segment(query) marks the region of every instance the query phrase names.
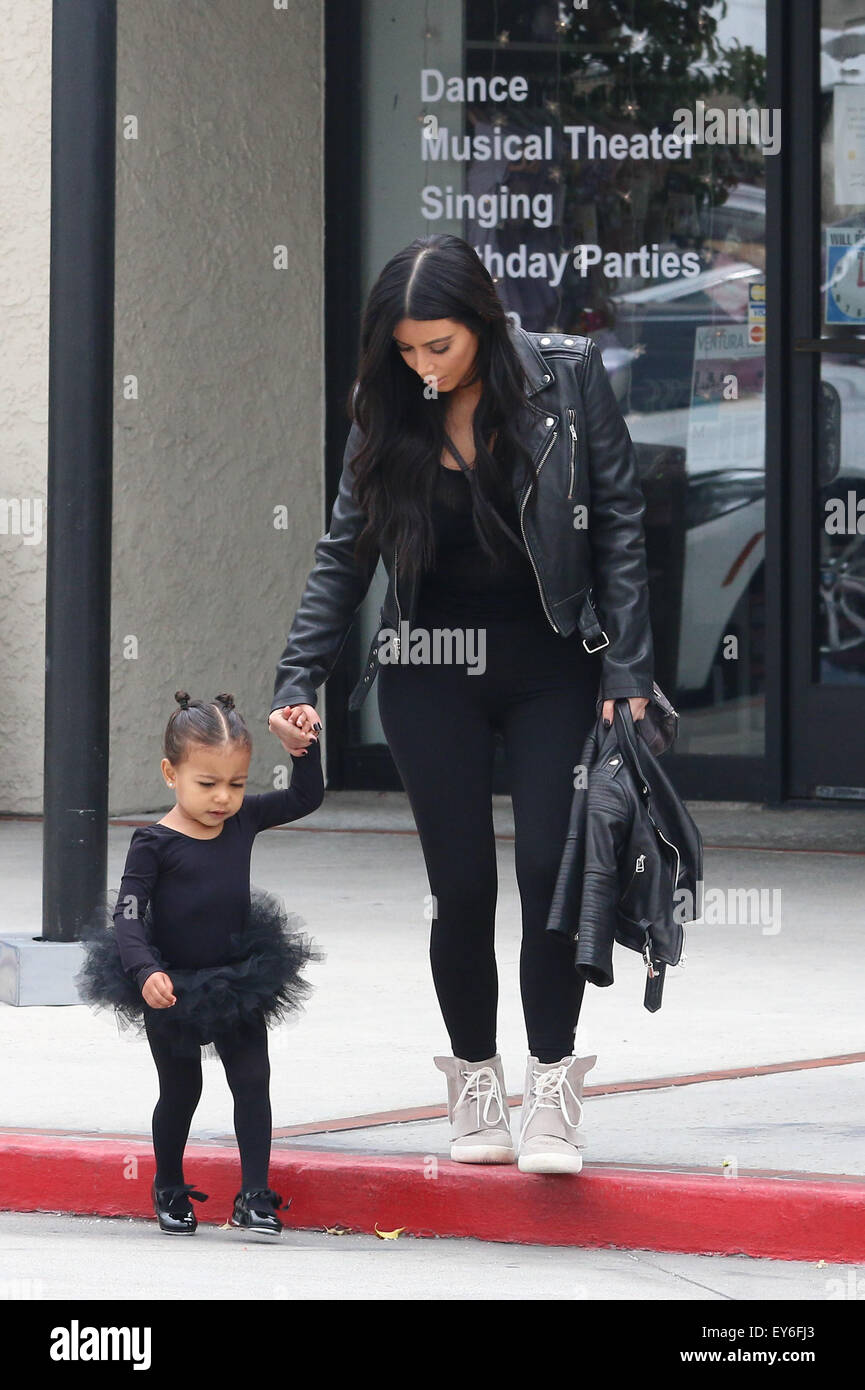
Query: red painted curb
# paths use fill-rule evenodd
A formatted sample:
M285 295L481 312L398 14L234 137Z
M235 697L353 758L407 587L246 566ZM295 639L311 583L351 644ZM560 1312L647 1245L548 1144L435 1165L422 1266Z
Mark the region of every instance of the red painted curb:
M520 1174L515 1166L479 1168L421 1155L353 1156L282 1149L272 1154L271 1181L292 1203L285 1222L298 1230L339 1226L364 1233L404 1228L406 1235L464 1237L503 1242L588 1247L617 1247L691 1253L742 1254L760 1257L852 1263L865 1260L865 1182L849 1184L592 1168L577 1177L539 1177ZM135 1142L21 1136L0 1142L0 1209L153 1218L150 1197L153 1163L151 1145ZM222 1225L228 1218L239 1177L237 1154L220 1146L198 1145L188 1151L187 1179L211 1194L208 1203L195 1205L200 1219Z

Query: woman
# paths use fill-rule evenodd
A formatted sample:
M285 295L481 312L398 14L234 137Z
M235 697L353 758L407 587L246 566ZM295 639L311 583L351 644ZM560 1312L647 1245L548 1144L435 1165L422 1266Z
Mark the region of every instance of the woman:
M380 629L348 706L358 708L377 676L381 723L417 825L435 908L429 945L433 979L454 1056L434 1059L447 1078L452 1159L480 1164L515 1161L496 1038L497 982L494 935L497 878L491 802L495 739L502 738L514 811L516 869L522 912L520 984L529 1047L518 1164L526 1172L580 1172L582 1079L597 1059L573 1055L583 988L568 943L545 928L566 834L577 760L601 698L604 718L612 719L615 698L628 698L634 719L642 717L652 691L652 651L642 519L644 507L631 442L597 349L589 338L526 333L509 322L488 272L467 242L449 235L419 237L387 263L372 289L363 318L359 369L348 408L353 419L329 533L322 538L278 668L269 726L289 750L307 745L320 729L314 698L337 658L381 555L389 576Z

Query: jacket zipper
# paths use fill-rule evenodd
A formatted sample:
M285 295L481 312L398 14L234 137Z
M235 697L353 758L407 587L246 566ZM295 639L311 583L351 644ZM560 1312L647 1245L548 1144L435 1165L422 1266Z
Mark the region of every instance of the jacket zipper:
M569 425L569 430L571 435L570 464L568 498L572 498L573 492L575 469L575 460L577 444L577 436L574 423L575 415L575 409L569 408L567 412Z
M554 621L547 604L540 578L527 538L523 522L524 509L533 485L533 479L529 484L520 506L520 525L526 547L536 578L544 610L554 631L560 633L559 629ZM545 450L537 465L538 474L557 437L558 431L554 430Z
M655 978L658 973L652 956L650 935L647 928L642 953L647 969L649 978ZM674 890L678 880L680 869L680 856L677 847L667 839L647 809L648 818L660 837L669 847L673 849L676 856L676 872L674 880ZM624 901L638 872L643 872L645 868L645 856L641 854L637 858L633 872L627 886L619 896L619 905Z
M394 594L398 612L397 635L394 642L394 647L398 661L400 657L401 608L398 595L397 576L398 548L395 546L394 555Z
M620 895L619 902L623 902L626 898L637 874L645 871L645 854L640 854L637 858L634 869L628 883Z
M680 870L681 858L678 849L663 833L655 821L650 812L647 804L646 811L648 818L662 840L673 850L676 857L676 873L674 881L674 889L678 880ZM648 788L645 784L641 782L641 789L644 794L648 792Z
M669 847L673 849L676 857L676 872L674 880L674 889L677 883L680 871L680 855L676 846L668 840L652 817L647 811L651 822L660 837Z

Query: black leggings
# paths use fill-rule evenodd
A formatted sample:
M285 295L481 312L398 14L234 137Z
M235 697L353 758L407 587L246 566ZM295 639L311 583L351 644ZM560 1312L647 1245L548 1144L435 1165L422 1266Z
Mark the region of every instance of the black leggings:
M415 817L433 899L430 957L435 988L455 1057L477 1062L495 1055L498 982L494 945L497 872L491 801L495 738L502 736L515 822L515 865L522 910L520 985L529 1051L544 1064L572 1054L585 982L575 972L572 944L545 929L565 840L574 788L574 771L586 736L595 719L601 671L599 655L586 653L577 634L562 639L539 608L537 616L475 623L486 633L485 672L470 675L466 665L382 664L378 674L378 703L383 729ZM456 623L426 612L413 626L457 627Z
M234 1099L234 1124L242 1165L241 1187L246 1191L267 1188L271 1144L272 1122L269 1089L270 1071L266 1025L262 1022L230 1036L214 1040ZM202 1091L202 1069L200 1056L184 1057L173 1054L162 1037L145 1022L146 1032L159 1077L160 1094L152 1118L153 1143L156 1161L156 1185L160 1188L184 1184L183 1159L191 1122Z

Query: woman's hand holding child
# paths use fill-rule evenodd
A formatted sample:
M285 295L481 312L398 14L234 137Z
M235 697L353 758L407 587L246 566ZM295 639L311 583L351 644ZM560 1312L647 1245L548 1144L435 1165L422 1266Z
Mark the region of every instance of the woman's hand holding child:
M287 706L283 709L273 711L269 718L269 726L286 750L296 757L304 755L311 742L315 741L322 726L317 712L314 707L307 705Z

